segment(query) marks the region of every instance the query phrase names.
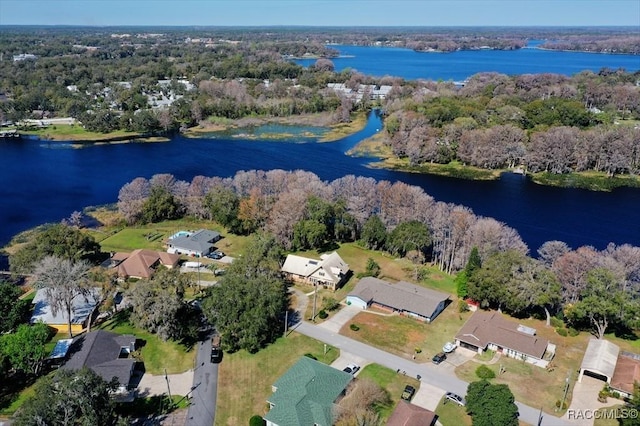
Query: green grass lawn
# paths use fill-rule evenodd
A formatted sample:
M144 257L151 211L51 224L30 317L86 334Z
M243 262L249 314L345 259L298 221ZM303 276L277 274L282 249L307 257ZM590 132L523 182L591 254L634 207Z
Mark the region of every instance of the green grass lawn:
M329 347L327 354L323 354L325 344L294 332L285 338L281 338L256 354L251 354L243 350L232 354L225 353L219 368L218 388L216 412L216 425L247 425L250 417L255 414L264 415L267 410L266 400L271 394L271 385L302 356L308 353L312 354L321 362L329 364L339 356L339 351L335 348Z
M129 322L127 312L122 311L113 318L100 325L98 328L120 334L131 334L135 335L137 339L144 341L144 345L140 350L141 358L144 363L145 369L149 374L164 374L165 370L169 374L183 373L193 367L195 356L195 351L189 349L179 343L172 341L163 341L153 334L135 327Z
M35 395L35 382L30 385L21 390L21 391L11 395L2 395L0 402L3 405L0 409L0 421L5 417L7 418L12 416L22 405L29 398Z
M451 402L443 398L436 408L435 412L438 416L438 421L444 426L471 426L472 420L470 416L466 412L466 408Z
M455 306L451 304L430 324L424 323L411 318L395 315L387 316L369 312L361 312L342 328L340 333L346 336L407 358L412 357L416 349L421 349L416 355L416 362L429 362L434 355L442 350L444 344L453 340L454 336L470 315L470 312L458 313ZM360 329L356 331L349 329L352 323L357 325Z
M106 133L93 132L85 130L81 125L56 124L41 129L26 131L21 131L21 133L38 136L42 138L55 140L88 141L96 141L107 140L117 138L133 138L141 136L141 134L136 132L129 132L122 130Z
M249 237L229 234L223 227L212 221L183 219L173 221L167 221L146 225L141 225L100 230L99 234L94 233L94 238L100 242L101 247L104 252L119 251L127 252L142 248L156 250L164 250L164 244L169 237L180 230L190 230L207 229L219 232L223 237L214 245L220 250L234 257L243 252Z
M395 408L400 399L405 386L410 384L418 391L420 383L417 379L400 374L395 371L377 364L369 364L358 374L358 379L369 379L378 384L381 388L385 389L389 397L389 403L377 407L381 420L387 420Z

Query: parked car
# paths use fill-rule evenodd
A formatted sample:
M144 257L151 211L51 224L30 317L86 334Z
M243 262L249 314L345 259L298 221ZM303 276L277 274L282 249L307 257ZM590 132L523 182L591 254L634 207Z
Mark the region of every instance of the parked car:
M359 371L360 368L361 367L355 364L349 364L342 370L345 372L350 374L355 375L357 371Z
M414 387L410 385L406 385L403 392L400 398L406 401L411 401L411 400L415 394L416 391Z
M432 362L435 364L439 364L445 360L446 360L447 357L445 353L443 352L439 352L432 358Z
M223 252L219 251L215 251L213 252L208 254L207 257L213 259L217 260L222 259L225 255Z
M446 400L448 400L453 401L453 402L462 406L465 406L465 400L460 396L456 394L451 392L447 392L445 395Z

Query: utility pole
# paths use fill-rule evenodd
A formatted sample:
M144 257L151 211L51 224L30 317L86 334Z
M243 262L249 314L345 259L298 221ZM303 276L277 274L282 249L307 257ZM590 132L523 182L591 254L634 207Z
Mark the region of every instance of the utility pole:
M317 294L318 290L317 281L315 283L314 299L313 304L313 308L312 321L315 322L316 312L316 308Z
M168 377L166 368L164 369L165 375L165 379L167 383L169 399L169 407L170 409L173 405L172 397L171 395L169 378Z
M286 337L288 329L288 309L285 313L285 317L284 332L284 337Z

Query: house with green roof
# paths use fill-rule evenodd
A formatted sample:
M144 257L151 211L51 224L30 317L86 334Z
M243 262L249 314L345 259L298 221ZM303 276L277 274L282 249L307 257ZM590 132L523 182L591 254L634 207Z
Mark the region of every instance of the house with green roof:
M264 417L267 426L330 426L334 424L334 415L337 403L345 394L347 386L353 380L353 376L305 356L304 356L272 385L273 393L268 400L271 409Z

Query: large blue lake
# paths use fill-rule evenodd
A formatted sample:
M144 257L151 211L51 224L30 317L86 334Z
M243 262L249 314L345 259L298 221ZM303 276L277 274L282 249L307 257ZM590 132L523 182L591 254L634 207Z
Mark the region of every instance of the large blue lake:
M588 69L596 73L603 68L624 69L631 72L640 70L640 56L628 55L614 55L574 52L562 52L538 49L534 47L540 43L535 41L526 48L512 51L489 50L471 51L459 51L448 53L422 53L402 48L373 47L330 45L340 52L341 57L333 59L336 71L341 71L348 68L356 70L366 75L381 76L389 75L398 76L408 79L422 79L462 81L477 73L484 72L496 72L509 75L541 73L552 73L572 75ZM312 59L296 60L305 67L316 62Z
M470 206L478 215L493 217L516 229L533 252L546 240L562 240L574 247L590 244L602 250L609 242L640 245L640 189L620 189L607 194L581 190L544 187L533 184L519 175L507 174L497 181L477 182L367 168L368 159L349 157L343 154L360 140L373 134L383 126L375 113L362 132L335 143L317 143L313 141L251 141L227 137L192 139L177 136L169 143L89 144L80 149L66 143L31 140L16 142L0 142L0 182L0 245L5 244L16 233L41 223L58 221L83 207L116 202L121 186L139 176L148 177L158 173L170 173L181 179L189 181L196 175L232 177L238 170L261 169L310 170L325 180L332 180L348 174L360 175L418 185L438 200ZM456 74L463 65L456 61L456 54L419 54L405 49L354 48L346 47L345 53L359 54L345 60L354 61L351 66L363 72L381 75L397 75L409 78L405 64L409 59L397 57L399 50L410 57L416 56L426 61L449 59L449 75L436 78L459 80L470 76L467 72ZM541 63L519 72L560 72L571 75L573 69L582 67L583 56L599 61L586 68L598 70L602 67L640 69L640 56L580 54L562 52L545 52L555 59L546 62L549 68L540 69ZM495 70L495 54L504 54L503 63L515 63L522 58L523 51L506 52L476 51L463 54L486 71ZM367 67L375 67L381 72L366 71ZM555 68L563 62L565 67L559 71ZM341 67L341 59L336 59L336 66Z

